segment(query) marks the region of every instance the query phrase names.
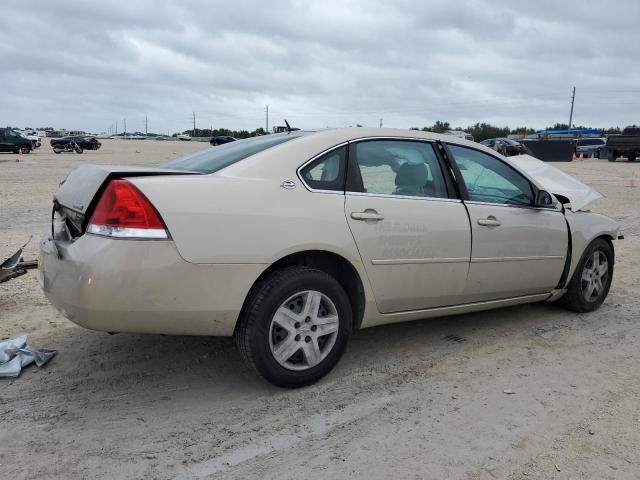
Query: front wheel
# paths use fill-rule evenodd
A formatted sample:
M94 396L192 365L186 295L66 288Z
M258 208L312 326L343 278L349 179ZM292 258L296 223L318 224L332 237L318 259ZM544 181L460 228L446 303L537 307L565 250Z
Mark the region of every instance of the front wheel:
M613 249L609 243L600 238L593 241L586 249L569 283L567 292L559 301L570 310L577 312L590 312L599 308L608 294L612 280L614 259Z
M83 148L81 146L77 145L74 148L75 152L78 154L82 154L83 152Z
M287 268L273 272L255 286L248 298L235 333L235 340L244 362L273 384L283 387L294 388L312 384L331 371L344 352L352 330L352 318L350 300L341 285L331 275L319 270L301 266Z

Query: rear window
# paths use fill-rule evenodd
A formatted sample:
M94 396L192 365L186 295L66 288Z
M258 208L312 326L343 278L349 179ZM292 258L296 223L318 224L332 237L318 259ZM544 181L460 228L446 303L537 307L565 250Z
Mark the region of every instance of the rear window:
M193 154L183 157L163 165L165 167L173 169L195 171L205 173L212 173L220 170L239 161L283 143L303 136L306 132L295 132L291 133L267 135L228 143Z

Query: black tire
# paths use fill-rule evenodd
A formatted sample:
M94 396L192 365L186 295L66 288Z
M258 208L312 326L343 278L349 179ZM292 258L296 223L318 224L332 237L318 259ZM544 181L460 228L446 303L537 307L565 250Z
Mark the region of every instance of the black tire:
M83 148L81 146L77 145L74 148L75 152L78 154L82 154L83 152Z
M607 154L607 158L609 162L615 162L616 160L616 152L612 151L608 151Z
M568 285L568 292L560 299L560 303L567 309L577 312L589 312L597 310L602 304L608 295L613 275L614 257L613 247L605 240L600 238L593 241L586 249ZM606 257L608 263L607 275L606 279L603 283L603 290L593 299L587 300L583 291L584 286L583 273L591 257L597 250Z
M235 341L244 363L270 382L278 386L288 388L296 388L314 383L331 371L339 360L344 352L352 331L352 312L349 298L340 284L330 275L320 270L302 266L294 266L275 271L254 286L245 303L235 334ZM335 341L324 359L314 366L301 370L291 370L280 364L275 358L271 348L271 325L272 319L279 307L296 293L308 290L316 291L326 296L334 303L339 320L339 324Z
M31 149L31 148L25 145L23 145L18 148L18 153L22 154L26 154L30 153Z
M629 163L630 162L635 162L636 160L636 155L635 153L631 153L627 155Z
M61 152L61 150L59 148L55 147L54 146L53 151L56 154L60 154Z

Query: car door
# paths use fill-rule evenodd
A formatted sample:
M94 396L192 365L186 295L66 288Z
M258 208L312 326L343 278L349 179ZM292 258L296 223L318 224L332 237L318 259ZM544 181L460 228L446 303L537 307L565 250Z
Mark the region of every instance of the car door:
M535 188L527 178L505 162L491 155L472 148L453 145L448 145L447 151L458 170L465 204L469 214L473 239L471 260L465 293L467 300L472 302L514 297L549 292L557 286L563 271L568 248L568 231L563 213L557 208L540 208L534 206Z
M442 160L430 142L396 139L371 139L350 143L349 163L345 196L345 215L365 268L380 312L387 313L423 309L460 303L465 286L471 251L471 239L469 221L465 208L460 199L452 197L453 184L442 166Z

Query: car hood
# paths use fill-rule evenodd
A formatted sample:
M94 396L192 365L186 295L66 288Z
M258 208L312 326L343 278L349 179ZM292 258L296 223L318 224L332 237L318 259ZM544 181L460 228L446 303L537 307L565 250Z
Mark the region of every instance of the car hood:
M529 155L521 155L514 157L510 157L510 161L524 171L540 185L544 189L553 194L563 195L569 199L573 211L583 210L587 205L596 200L603 197L600 193L568 174L550 164Z

